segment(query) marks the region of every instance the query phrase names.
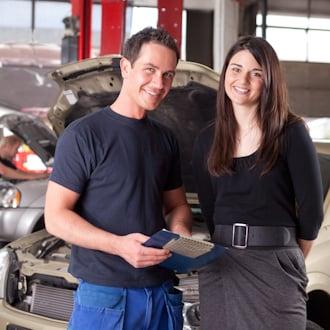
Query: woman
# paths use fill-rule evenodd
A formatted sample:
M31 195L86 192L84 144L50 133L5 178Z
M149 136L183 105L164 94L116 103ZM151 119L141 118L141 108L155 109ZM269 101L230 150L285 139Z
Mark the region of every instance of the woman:
M289 111L286 86L282 75L278 58L269 43L260 38L248 36L237 41L232 47L226 57L219 85L215 123L201 132L195 143L193 162L200 203L214 242L230 247L226 253L215 262L202 269L199 275L201 323L203 329L282 329L306 329L306 295L305 290L307 282L304 259L307 255L318 232L323 216L321 178L315 150L303 121Z

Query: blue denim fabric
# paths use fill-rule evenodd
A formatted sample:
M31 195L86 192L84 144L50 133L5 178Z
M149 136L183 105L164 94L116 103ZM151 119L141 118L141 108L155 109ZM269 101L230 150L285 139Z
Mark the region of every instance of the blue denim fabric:
M111 330L118 329L123 329L124 316L124 312L126 301L126 294L125 289L119 288L101 286L87 283L88 282L81 281L75 295L74 309L70 320L68 329L72 330L93 329Z
M166 283L161 287L165 298L165 302L168 316L168 322L167 329L172 330L183 329L183 313L182 315L183 310L182 293L181 291L173 287L172 283ZM161 328L164 329L166 328Z
M182 293L178 290L174 288L172 284L167 282L161 286L157 287L132 289L111 287L96 285L81 281L78 288L75 296L74 309L68 327L69 330L138 330L181 330L183 326L182 304Z

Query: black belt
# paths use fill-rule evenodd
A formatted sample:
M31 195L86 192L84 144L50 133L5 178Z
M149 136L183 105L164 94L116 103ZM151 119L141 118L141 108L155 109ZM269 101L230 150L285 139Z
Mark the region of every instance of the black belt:
M241 248L242 249L249 247L294 247L298 246L296 238L296 231L295 227L259 226L254 226L242 223L236 223L232 225L216 225L214 233L212 236L212 241L221 245L229 247Z

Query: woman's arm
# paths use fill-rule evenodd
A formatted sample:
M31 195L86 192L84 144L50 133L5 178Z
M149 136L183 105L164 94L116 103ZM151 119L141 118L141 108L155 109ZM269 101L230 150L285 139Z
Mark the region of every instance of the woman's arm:
M315 148L307 130L303 123L294 123L288 129L288 137L287 160L294 191L296 203L296 209L298 220L298 238L301 239L301 248L305 254L310 248L311 244L305 243L316 238L323 219L323 194L322 183L319 164Z
M298 244L303 253L304 257L306 258L312 247L313 243L313 241L308 240L298 239Z

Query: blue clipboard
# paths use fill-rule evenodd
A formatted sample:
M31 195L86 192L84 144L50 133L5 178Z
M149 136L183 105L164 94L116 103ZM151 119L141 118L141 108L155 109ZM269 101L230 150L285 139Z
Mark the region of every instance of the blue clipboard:
M179 273L186 273L197 270L202 267L214 261L221 256L221 254L227 249L220 245L213 243L212 249L208 252L202 255L195 258L190 257L171 251L172 256L165 260L164 262L160 263L160 266L171 269ZM157 232L150 237L143 245L147 247L162 248L169 242L180 238L180 235L164 229ZM191 241L201 241L191 237Z

